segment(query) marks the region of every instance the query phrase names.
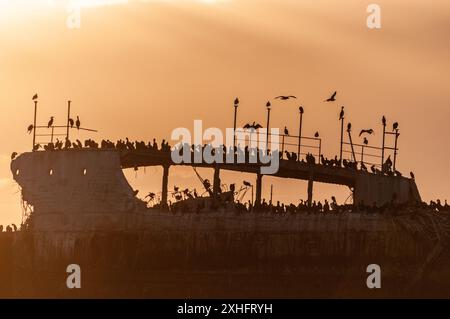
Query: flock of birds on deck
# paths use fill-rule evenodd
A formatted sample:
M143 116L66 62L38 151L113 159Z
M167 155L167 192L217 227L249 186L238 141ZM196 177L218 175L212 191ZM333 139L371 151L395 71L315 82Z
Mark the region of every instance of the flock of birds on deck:
M4 228L4 226L2 225L0 225L0 233L5 231L6 232L16 232L18 229L16 225L14 224L10 224L12 225L9 225Z

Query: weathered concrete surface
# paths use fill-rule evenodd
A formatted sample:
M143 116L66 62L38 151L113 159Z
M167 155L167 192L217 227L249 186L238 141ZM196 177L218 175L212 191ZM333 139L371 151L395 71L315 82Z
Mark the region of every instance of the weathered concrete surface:
M437 243L437 236L428 215L407 214L402 216L348 213L336 215L306 214L277 216L260 214L238 214L231 212L211 212L207 214L177 214L146 209L140 200L136 199L121 170L119 154L113 151L84 150L80 152L71 151L30 153L19 156L11 165L15 180L21 185L24 200L34 207L29 230L16 234L13 244L13 285L15 296L57 296L78 297L82 296L137 297L275 297L409 296L415 292L423 294L424 284L435 288L426 291L432 296L450 296L449 269L447 264L440 264L430 272L422 272L428 277L411 288L408 284L416 275ZM82 267L84 282L83 290L69 292L65 285L66 266L75 262ZM366 285L366 266L372 263L382 264L384 283L382 291L368 291Z

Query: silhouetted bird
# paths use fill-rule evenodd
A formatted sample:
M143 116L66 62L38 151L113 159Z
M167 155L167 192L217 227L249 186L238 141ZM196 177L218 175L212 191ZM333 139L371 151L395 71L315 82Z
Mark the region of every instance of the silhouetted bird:
M175 186L174 187L174 191L177 192L179 191L179 187Z
M396 121L393 125L393 131L397 130L399 125L398 121L397 123Z
M367 134L371 135L374 134L374 130L372 129L363 129L362 131L361 129L359 136L361 136L363 134Z
M133 192L133 196L137 197L136 196L138 195L139 191L140 190L136 190Z
M35 94L32 98L33 101L38 99L38 94Z
M83 145L81 141L77 139L76 141L79 148L83 148Z
M48 127L49 129L52 125L53 126L54 121L54 117L52 116L49 121L48 123Z
M382 122L383 126L386 126L386 118L384 115L382 118Z
M397 170L395 170L395 175L399 177L403 176L402 175L402 173Z
M314 136L316 137L314 138L319 138L319 132L316 132Z
M80 129L81 123L79 117L80 116L77 116L76 125L77 129Z
M16 232L17 230L17 226L14 224L12 224L13 231Z
M6 228L6 232L12 232L12 229L10 225L9 224Z
M68 122L71 128L73 128L74 124L75 124L73 119L71 118L69 118Z
M412 180L413 179L414 181L415 177L415 176L413 172L410 172L410 176Z
M17 152L13 152L11 156L11 160L14 160L18 154Z
M304 113L304 109L301 105L299 108L300 113L303 114Z
M351 131L352 125L351 123L348 123L347 128L348 131Z
M1 226L0 224L0 232L3 232L3 228L4 229L2 224Z
M367 138L364 138L363 144L364 143L366 145L368 145L368 141Z
M344 106L342 106L341 109L340 115L339 119L342 120L343 119L345 114L344 110Z
M335 91L332 95L331 97L324 101L327 102L332 102L336 101L336 99L337 91Z
M31 135L32 130L33 132L34 126L32 123L31 125L29 125L27 129L29 135L30 133Z
M286 126L285 125L284 131L284 135L289 135L289 132Z
M144 198L149 198L150 201L154 199L156 195L156 194L151 192Z
M249 187L253 186L252 185L252 184L246 181L243 181L244 186Z
M245 129L252 129L256 130L260 128L261 128L263 127L259 124L257 124L254 120L253 124L249 124L249 123L244 126Z
M298 99L296 98L298 97L294 96L290 95L292 96L279 96L274 99L278 99L285 100L294 99Z
M240 102L238 98L236 98L234 102L235 105L239 104L239 102Z
M372 165L371 168L372 173L374 173L375 175L376 171L375 165Z
M41 145L40 144L36 144L35 146L34 144L33 151L36 151L40 149L41 147Z

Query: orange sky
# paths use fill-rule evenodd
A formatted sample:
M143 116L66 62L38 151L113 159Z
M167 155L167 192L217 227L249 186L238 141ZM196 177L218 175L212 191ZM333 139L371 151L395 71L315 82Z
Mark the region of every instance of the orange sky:
M416 0L376 1L382 8L382 30L369 30L366 26L366 6L374 1L233 0L216 3L191 0L151 1L82 9L81 29L71 30L66 27L65 1L53 0L54 6L43 5L44 1L20 0L21 7L7 5L10 1L0 0L0 178L0 224L20 221L21 212L17 185L11 181L9 156L14 151L21 152L30 150L31 140L25 129L32 121L31 96L37 91L40 96L39 120L46 123L50 115L55 115L57 124L64 124L66 99L72 99L74 113L79 114L84 125L100 130L97 138L161 139L170 137L171 130L180 126L191 128L194 119L203 119L205 126L232 127L233 103L235 96L240 96L239 125L255 121L265 124L265 102L276 95L294 94L301 98L299 102L273 105L272 125L297 130L299 103L305 106L304 134L312 135L317 129L323 138L325 156L331 157L338 153L339 131L338 113L340 105L344 105L355 132L362 128L374 128L377 134L369 140L374 144L381 144L379 119L384 113L390 121L399 120L401 131L398 167L405 175L414 170L423 199L446 198L449 194L450 171L447 167L450 153L447 143L450 131L450 91L447 86L450 81L450 2L443 0L429 2ZM275 200L296 201L306 197L306 184L300 181L265 179L264 194L267 198L270 184L274 184ZM129 181L144 194L148 190L159 190L161 173L157 167L128 173ZM189 169L173 169L169 185L202 187ZM314 190L317 199L336 193L343 202L349 193L345 188L319 186ZM321 101L335 89L339 91L338 104L325 104ZM248 175L224 173L223 182L254 178ZM205 178L210 178L211 171L201 171Z

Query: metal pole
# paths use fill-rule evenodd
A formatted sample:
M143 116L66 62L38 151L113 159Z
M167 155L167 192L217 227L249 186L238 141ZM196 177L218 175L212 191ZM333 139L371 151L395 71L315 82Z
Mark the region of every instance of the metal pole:
M300 107L300 115L299 132L298 149L298 155L297 157L300 162L301 149L301 145L302 127L302 123L303 113L303 109L304 108Z
M282 152L281 157L282 158L284 153L285 139L285 135L283 135L282 140L282 149L281 154Z
M236 135L237 117L237 110L239 102L240 101L236 98L235 102L234 103L234 110L235 108L234 115L234 123L233 140L233 151L235 150L236 146Z
M271 185L270 200L270 204L272 204L273 198L273 184Z
M34 151L35 145L36 137L37 115L37 105L38 101L34 101L34 107L35 105L34 112L34 118L33 135L33 146L32 150Z
M393 168L395 172L396 168L396 164L397 152L398 139L399 135L398 131L400 130L396 129L395 138L394 155Z
M348 131L349 139L351 147L352 153L353 158L355 162L357 161L356 158L353 144L351 135L351 131L349 129Z
M386 129L386 125L383 124L383 130L382 147L382 151L381 162L381 166L383 166L384 162L385 146L385 141Z
M51 143L53 143L54 135L54 126L52 126L51 137Z
M66 138L69 139L69 124L70 118L71 106L71 102L69 99L68 103L68 107L67 120L67 129Z
M362 147L361 154L361 163L364 163L364 145L360 146Z
M320 164L321 154L322 156L321 149L322 145L320 144L322 144L322 140L320 138L319 143L319 162Z
M268 113L267 114L267 122L266 143L266 152L270 151L269 150L269 146L268 148L269 142L269 137L270 123L270 119L271 103L269 102L268 101L266 105Z
M344 124L344 118L342 118L341 121L341 131L340 148L340 166L342 165L342 161L343 145L343 140Z

